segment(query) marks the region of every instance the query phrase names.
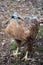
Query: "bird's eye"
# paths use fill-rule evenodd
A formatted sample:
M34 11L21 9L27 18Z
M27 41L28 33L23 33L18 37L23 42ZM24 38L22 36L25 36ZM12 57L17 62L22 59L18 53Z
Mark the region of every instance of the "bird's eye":
M19 16L18 19L21 19Z
M13 18L14 18L14 16L10 17Z

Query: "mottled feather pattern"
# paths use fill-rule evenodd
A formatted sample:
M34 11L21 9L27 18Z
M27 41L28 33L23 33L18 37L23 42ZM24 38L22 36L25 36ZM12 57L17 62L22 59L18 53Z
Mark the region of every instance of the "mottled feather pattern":
M33 45L32 43L35 39L36 38L39 29L39 23L38 23L37 19L35 20L34 19L28 19L28 21L24 19L24 20L23 19L19 19L18 21L12 18L10 21L10 23L8 25L5 30L8 34L10 34L11 36L13 36L14 39L17 41L17 46L20 47L22 45L22 43L25 45L26 44L27 50L29 50L29 47L32 50L32 45ZM30 47L31 47L31 48Z

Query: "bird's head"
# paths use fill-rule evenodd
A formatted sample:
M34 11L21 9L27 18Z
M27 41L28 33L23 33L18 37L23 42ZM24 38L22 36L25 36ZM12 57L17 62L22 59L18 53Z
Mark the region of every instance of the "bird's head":
M38 25L38 22L37 17L32 17L31 19L31 23L32 27L34 27Z
M34 25L32 26L36 25L36 26L41 24L42 22L40 18L33 16L35 17L31 18L31 23Z
M16 11L12 16L12 18L17 20L20 19L21 19Z

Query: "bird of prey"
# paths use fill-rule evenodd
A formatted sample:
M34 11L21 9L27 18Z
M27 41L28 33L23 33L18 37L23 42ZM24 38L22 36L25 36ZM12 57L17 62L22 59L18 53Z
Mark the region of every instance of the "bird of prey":
M20 55L19 51L18 51L22 44L26 45L27 49L26 47L26 54L24 58L22 58L26 60L30 58L26 57L28 56L28 52L31 52L32 51L32 47L33 43L32 43L35 39L37 35L39 29L40 23L39 25L40 20L36 17L30 18L27 17L23 19L16 14L14 14L11 19L9 24L7 26L5 30L5 32L12 36L14 36L12 37L16 40L17 44L17 48L16 53L13 53L17 56L19 53Z

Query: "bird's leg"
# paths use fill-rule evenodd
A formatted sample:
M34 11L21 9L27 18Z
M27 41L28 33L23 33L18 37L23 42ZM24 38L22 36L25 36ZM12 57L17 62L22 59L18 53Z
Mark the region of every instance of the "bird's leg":
M24 61L29 60L31 59L29 58L28 57L28 51L26 51L26 53L25 57L22 58L22 60L26 60Z
M13 51L13 55L17 57L18 54L22 54L19 52L19 48L17 46L17 49L14 53Z

